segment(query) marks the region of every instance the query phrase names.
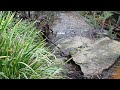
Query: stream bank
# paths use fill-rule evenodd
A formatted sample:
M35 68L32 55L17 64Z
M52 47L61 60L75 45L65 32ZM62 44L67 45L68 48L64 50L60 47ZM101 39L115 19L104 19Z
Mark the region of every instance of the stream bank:
M56 15L57 19L52 20L52 23L48 22L47 23L49 25L49 29L47 25L46 27L46 21L42 25L39 21L37 24L37 26L41 25L41 26L45 26L45 29L43 30L52 30L52 33L46 34L47 37L44 37L49 39L47 41L50 48L51 45L52 52L53 51L57 58L58 58L64 62L65 62L70 59L72 59L70 61L65 64L63 68L64 68L69 79L110 79L112 76L115 68L120 66L119 65L118 62L117 63L119 56L119 42L112 40L107 37L107 33L109 33L105 30L96 30L88 24L85 22L85 18L79 15L74 11L70 11L72 12L62 12L56 13ZM40 29L42 29L42 27L37 27ZM43 19L44 18L46 20L44 15Z

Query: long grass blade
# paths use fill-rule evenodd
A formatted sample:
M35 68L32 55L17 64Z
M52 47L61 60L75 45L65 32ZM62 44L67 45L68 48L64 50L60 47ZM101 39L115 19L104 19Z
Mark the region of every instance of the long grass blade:
M25 78L26 79L28 79L27 75L23 72L21 72Z
M0 72L0 75L4 77L6 79L10 79L2 72Z
M28 68L34 73L37 74L30 66L23 62L18 62L19 64L23 64L24 65Z
M0 56L0 59L4 59L9 57L11 56Z

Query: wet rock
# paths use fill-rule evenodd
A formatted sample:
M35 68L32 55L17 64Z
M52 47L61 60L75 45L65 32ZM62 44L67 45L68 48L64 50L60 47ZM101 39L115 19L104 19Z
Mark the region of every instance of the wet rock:
M85 76L91 75L91 76L99 74L101 74L103 70L109 68L118 58L120 54L120 42L114 41L116 40L111 40L110 38L106 37L107 38L103 38L95 42L90 48L88 47L81 49L81 51L77 53L77 54L73 56L73 59L76 63L77 64L81 66L81 69Z

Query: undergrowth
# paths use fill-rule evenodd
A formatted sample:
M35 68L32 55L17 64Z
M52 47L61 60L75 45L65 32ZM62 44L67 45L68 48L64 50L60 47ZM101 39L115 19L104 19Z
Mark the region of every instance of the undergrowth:
M49 78L47 79L58 78L63 78L60 74L61 71L62 73L61 63L49 50L44 47L45 45L44 39L41 39L41 35L40 37L38 30L34 27L35 22L28 22L24 20L21 19L21 20L14 18L15 13L13 13L9 11L1 11L0 14L0 79L44 79Z
M113 38L114 40L114 36L115 38L117 33L114 32L114 30L118 24L119 22L118 23L119 19L117 20L116 20L113 18L115 11L81 11L79 12L80 14L81 15L87 18L87 22L93 27L95 28L93 29L97 29L102 30L107 28L109 37Z

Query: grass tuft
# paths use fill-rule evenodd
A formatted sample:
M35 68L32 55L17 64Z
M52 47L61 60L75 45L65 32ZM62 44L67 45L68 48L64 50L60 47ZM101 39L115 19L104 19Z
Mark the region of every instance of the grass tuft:
M44 40L38 37L39 32L38 31L34 26L35 22L28 22L24 20L21 19L21 20L14 18L15 13L13 13L9 11L1 11L0 14L0 79L33 79L52 78L61 78L61 76L59 76L59 74L62 70L59 63L56 58L53 54L44 47L45 45L45 44ZM50 59L52 58L50 57L55 57L55 58ZM37 41L36 39L37 36Z

